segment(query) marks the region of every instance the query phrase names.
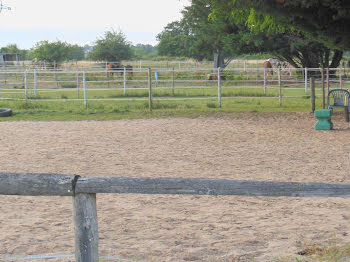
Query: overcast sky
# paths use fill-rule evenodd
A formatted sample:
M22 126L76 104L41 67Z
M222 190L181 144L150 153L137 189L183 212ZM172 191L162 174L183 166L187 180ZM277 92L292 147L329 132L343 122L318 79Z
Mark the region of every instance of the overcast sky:
M181 17L180 11L189 4L189 0L99 0L95 1L87 0L2 0L3 4L11 7L11 11L3 10L0 14L0 47L2 47L15 42L19 47L28 49L34 46L38 41L45 40L54 41L59 40L81 45L90 44L99 37L103 36L104 32L111 29L121 30L133 44L141 43L154 45L157 43L156 39L156 35L161 32L168 23L180 19Z

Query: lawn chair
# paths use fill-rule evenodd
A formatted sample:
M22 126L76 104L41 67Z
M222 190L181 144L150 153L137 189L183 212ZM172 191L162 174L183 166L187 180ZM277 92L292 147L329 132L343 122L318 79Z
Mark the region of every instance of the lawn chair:
M332 89L328 94L327 103L327 107L328 109L339 108L344 108L345 111L346 121L349 122L349 107L350 95L349 91L348 91L344 89Z

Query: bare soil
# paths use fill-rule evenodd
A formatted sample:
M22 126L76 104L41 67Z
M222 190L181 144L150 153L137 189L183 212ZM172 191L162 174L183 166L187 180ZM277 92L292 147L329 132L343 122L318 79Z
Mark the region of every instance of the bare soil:
M199 177L229 179L279 181L350 183L350 124L345 122L343 114L337 114L333 119L335 131L314 131L315 118L309 113L274 114L243 114L230 118L177 118L142 120L51 122L0 122L0 171L14 173L54 173L87 176L158 177ZM338 198L312 198L154 195L135 195L99 194L97 198L101 254L137 261L233 261L235 257L244 260L253 257L257 261L267 261L277 257L294 256L309 244L335 242L341 244L350 242L350 200ZM74 253L74 240L72 218L72 199L68 197L32 197L0 196L0 258L18 256Z

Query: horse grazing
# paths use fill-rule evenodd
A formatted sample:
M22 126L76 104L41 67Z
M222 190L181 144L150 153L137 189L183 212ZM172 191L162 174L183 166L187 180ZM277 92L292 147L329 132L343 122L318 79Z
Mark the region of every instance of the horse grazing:
M133 66L129 65L126 65L125 68L127 73L132 77L133 75Z
M206 80L218 80L218 74L216 73L210 73L212 74L207 74L206 76ZM225 75L221 74L220 77L221 80L226 80L226 79Z
M263 65L265 70L266 70L266 73L272 75L273 75L272 65L270 61L265 61Z
M122 76L123 70L123 66L120 64L109 63L108 65L107 63L107 69L108 75L114 76L113 75L115 72L117 73L120 73Z
M107 65L107 71L112 77L114 73L120 73L118 74L123 75L124 71L124 68L129 75L133 76L133 67L130 65L126 65L126 66L119 64L110 63L108 64Z

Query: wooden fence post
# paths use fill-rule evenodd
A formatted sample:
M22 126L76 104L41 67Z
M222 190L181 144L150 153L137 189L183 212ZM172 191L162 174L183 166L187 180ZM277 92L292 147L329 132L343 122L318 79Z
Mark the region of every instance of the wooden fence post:
M221 68L219 67L217 72L218 90L218 104L221 109L221 73L220 75Z
M324 70L323 66L321 70L321 74L322 90L322 109L325 109L325 96L326 98L325 93L325 79L324 74Z
M327 90L327 95L329 93L330 89L330 83L329 72L329 68L327 68L326 71L326 76Z
M174 96L175 86L175 69L173 66L172 71L172 96Z
M98 223L97 219L96 198L96 194L90 194L81 193L73 195L73 211L74 215L75 235L75 254L76 262L98 262Z
M150 67L148 70L148 79L149 77L148 81L149 97L149 110L152 111L152 71Z
M310 77L310 93L311 109L313 113L315 110L315 82L314 77Z
M265 67L264 69L264 92L265 96L267 93L267 71Z

